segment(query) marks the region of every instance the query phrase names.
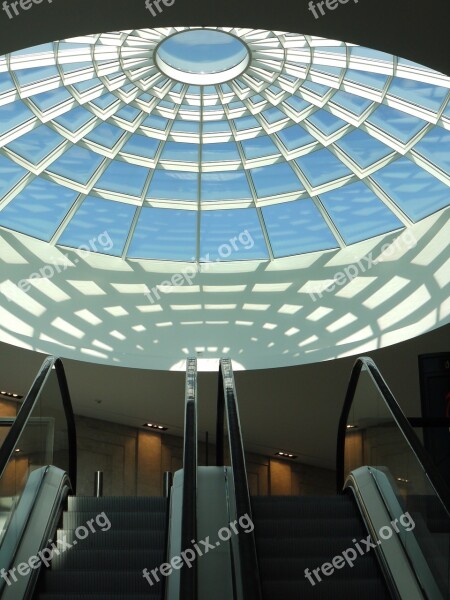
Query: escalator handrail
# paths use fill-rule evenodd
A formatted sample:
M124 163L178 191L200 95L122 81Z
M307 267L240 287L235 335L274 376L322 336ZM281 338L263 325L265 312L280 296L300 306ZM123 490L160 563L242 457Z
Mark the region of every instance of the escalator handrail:
M216 439L216 466L224 466L224 413L226 413L235 495L236 519L247 514L252 520L252 514L241 427L240 423L236 392L231 360L224 359L220 360ZM243 596L245 600L261 600L262 596L254 531L238 536L239 551L242 577Z
M188 358L187 363L185 397L185 418L183 464L183 493L181 539L181 551L191 547L192 540L196 540L197 530L196 508L197 504L197 468L198 464L197 433L197 362L195 358ZM197 600L197 574L196 561L191 568L182 569L180 573L180 597L184 600Z
M69 446L69 471L68 473L74 495L76 491L77 461L77 446L75 420L68 386L63 363L59 357L52 356L48 356L44 361L29 391L26 396L14 421L3 443L0 448L0 479L4 472L33 411L53 367L55 368L60 393L66 420Z
M348 419L355 395L359 379L363 366L367 368L372 379L401 432L427 476L436 494L450 518L450 492L442 476L434 464L429 454L416 434L408 419L403 412L375 363L370 357L358 357L353 366L338 427L336 463L337 492L342 493L345 475L345 444Z

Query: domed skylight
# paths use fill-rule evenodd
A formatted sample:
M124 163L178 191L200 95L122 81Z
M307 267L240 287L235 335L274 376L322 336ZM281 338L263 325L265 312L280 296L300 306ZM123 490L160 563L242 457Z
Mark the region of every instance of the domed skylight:
M233 253L222 260L267 259L338 248L406 227L449 205L450 165L450 79L434 71L384 53L340 42L305 35L236 28L159 28L85 36L39 46L0 57L0 226L55 244L75 248L100 231L108 230L113 248L96 250L125 258L196 261L240 231L249 231L255 244L245 253Z

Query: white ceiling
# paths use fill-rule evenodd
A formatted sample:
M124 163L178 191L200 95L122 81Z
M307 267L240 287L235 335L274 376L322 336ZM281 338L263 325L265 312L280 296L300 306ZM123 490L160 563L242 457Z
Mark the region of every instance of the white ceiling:
M365 241L337 251L315 253L269 262L214 263L205 272L191 273L191 286L185 277L180 284L159 291L160 299L145 297L145 293L170 279L184 268L180 263L125 260L73 250L66 251L20 234L4 231L0 240L2 263L0 290L0 341L28 349L80 360L145 369L175 370L182 368L187 355L199 353L200 369L207 370L212 367L208 360L229 355L235 362L236 368L258 369L311 363L374 350L410 338L448 323L450 318L450 270L449 265L450 209L445 209L413 225L396 238L394 234ZM328 292L322 288L343 272L342 284ZM27 279L29 292L21 291L17 284ZM46 278L38 273L47 267ZM392 244L382 253L388 240ZM322 297L315 292L322 289Z
M329 468L334 468L337 425L354 357L348 357L323 363L293 367L236 372L235 376L245 443L248 450L269 455L278 450L287 450L299 455L299 461ZM146 421L155 421L169 427L168 434L182 435L185 374L164 371L133 369L91 364L73 360L64 361L75 412L79 414L133 426L140 426ZM434 331L408 341L370 353L379 366L387 382L408 416L419 416L420 406L417 354L450 351L450 324ZM41 354L0 343L0 385L10 391L25 394L44 358ZM217 374L211 372L199 374L199 429L202 439L206 430L214 440Z

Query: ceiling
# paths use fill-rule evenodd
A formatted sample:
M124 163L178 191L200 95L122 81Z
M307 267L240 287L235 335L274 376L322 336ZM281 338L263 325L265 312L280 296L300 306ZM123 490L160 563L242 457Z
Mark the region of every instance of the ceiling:
M181 433L184 380L183 373L169 373L166 369L182 369L185 354L194 351L207 369L215 365L207 358L232 351L237 368L253 369L236 373L244 432L249 449L268 453L282 449L295 452L304 462L333 467L336 427L352 359L344 356L367 351L375 358L405 410L418 415L417 353L448 350L449 331L448 268L449 213L444 210L411 225L395 245L398 231L322 254L303 254L271 261L222 262L182 273L186 286L167 284L181 269L150 261L125 262L118 258L55 246L49 263L48 243L8 229L2 230L0 253L2 290L0 361L0 381L9 390L25 392L43 358L36 350L73 357L65 362L77 413L133 425L152 419L166 423L172 433ZM196 25L201 14L205 25L253 27L321 36L390 52L450 75L450 39L448 35L448 4L439 0L413 3L409 0L372 0L344 6L316 20L305 2L285 1L282 11L271 2L233 0L220 4L194 0L188 3L177 2L153 18L141 0L110 0L107 12L103 0L67 0L63 3L43 3L9 21L3 13L0 23L0 54L69 37L117 30ZM202 407L200 429L214 431L215 374L201 372L199 379ZM329 292L324 288L335 275L360 262L371 269ZM50 264L53 276L45 283L39 275L31 281L25 298L12 293L17 283ZM196 338L189 329L180 337L181 323L200 324L205 335ZM117 369L112 366L82 362L73 358L138 367ZM251 316L238 319L223 315L238 308ZM374 295L370 277L380 283L380 292ZM190 306L191 316L180 316L180 306ZM269 367L300 362L312 363L275 369ZM384 249L384 258L374 266L372 262ZM414 163L424 165L424 158L415 154ZM104 298L101 313L97 314L99 297ZM191 317L200 310L207 318ZM349 300L356 314L348 315ZM343 357L322 364L314 361ZM307 287L314 280L319 288ZM395 242L391 249L383 244ZM316 337L324 341L319 348Z
M334 468L337 426L354 357L349 357L323 363L284 368L236 372L235 377L244 439L247 450L262 454L270 455L277 451L289 451L299 456L298 461L327 468ZM182 435L185 378L183 373L125 368L91 364L72 360L64 360L65 367L75 412L82 415L132 426L139 426L149 421L169 426L168 434ZM370 352L399 403L408 416L420 416L420 400L417 356L422 353L449 352L450 324L439 329L391 347ZM42 355L1 343L0 348L0 385L12 392L25 394L43 360ZM204 440L205 431L209 431L210 441L214 440L217 385L217 373L203 372L198 375L199 421L200 440Z

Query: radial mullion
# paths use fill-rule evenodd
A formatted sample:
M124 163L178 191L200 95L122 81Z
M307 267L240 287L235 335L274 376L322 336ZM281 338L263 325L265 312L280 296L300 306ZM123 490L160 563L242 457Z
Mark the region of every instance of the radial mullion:
M257 193L252 179L248 169L245 169L245 157L243 149L240 142L236 138L236 130L234 124L230 122L230 125L235 142L240 156L241 162L252 196L252 201L256 211L267 249L270 261L274 261L274 256L268 232L267 231L261 208L257 205Z

